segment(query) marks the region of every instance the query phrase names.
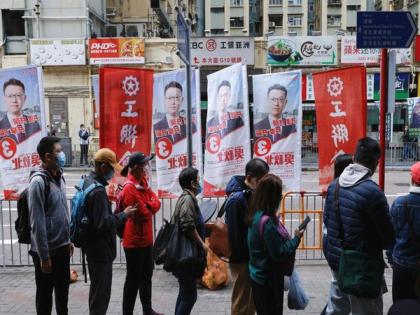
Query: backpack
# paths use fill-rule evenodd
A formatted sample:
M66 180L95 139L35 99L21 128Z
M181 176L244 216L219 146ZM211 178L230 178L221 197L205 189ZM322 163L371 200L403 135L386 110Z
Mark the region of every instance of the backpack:
M135 186L135 183L129 180L124 183L123 187L119 192L117 196L116 204L116 208L115 209L114 214L117 214L124 211L126 206L124 205L123 201L124 193L123 195L123 190L126 185L130 184ZM117 225L116 231L118 236L121 240L123 238L124 234L125 227L126 221L124 221Z
M83 139L83 140L87 140L89 137L90 136L88 132L86 131L84 131L80 130L79 133L79 137Z
M71 201L71 213L70 234L70 238L75 247L81 248L85 246L88 237L89 219L87 214L85 201L88 194L98 187L104 187L103 185L95 181L91 184L88 187L84 188L85 178L81 178L80 184L74 187L78 190Z
M17 210L18 216L15 222L15 228L18 238L18 242L22 244L31 244L31 231L29 214L28 195L28 187L23 190L23 192L19 196L17 203ZM48 199L50 191L50 182L47 175L39 171L33 172L30 177L30 181L36 176L40 176L43 178L45 187L45 207L44 211L46 211Z

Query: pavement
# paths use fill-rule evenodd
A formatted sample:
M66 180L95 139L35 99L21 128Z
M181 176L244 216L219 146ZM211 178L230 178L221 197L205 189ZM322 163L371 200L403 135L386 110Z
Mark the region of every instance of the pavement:
M0 269L0 315L7 314L35 314L35 288L33 267L8 267ZM285 296L284 314L320 314L327 300L331 275L329 267L322 261L309 262L300 260L297 267L303 285L310 300L305 310L301 311L292 311L287 308L287 292ZM152 282L153 286L152 300L154 309L165 314L173 314L178 291L178 285L176 279L170 274L165 272L161 268L157 268L154 273ZM210 291L200 288L198 292L198 299L191 314L206 315L220 315L230 314L230 299L232 287L230 283L226 288L216 291ZM79 274L79 280L70 286L69 299L69 314L88 314L88 302L89 282L84 284L80 266L73 266ZM125 276L125 265L115 264L113 272L113 290L107 314L121 314L122 304L122 295ZM384 295L384 314L386 314L391 305L391 290L392 274L390 269L386 269L385 277L388 285L389 292ZM137 299L135 313L141 315L141 308L139 299Z

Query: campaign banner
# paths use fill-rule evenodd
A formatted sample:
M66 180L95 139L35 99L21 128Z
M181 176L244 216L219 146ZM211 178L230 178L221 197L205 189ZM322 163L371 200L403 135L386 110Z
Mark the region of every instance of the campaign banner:
M407 100L408 116L408 122L409 132L410 136L414 136L419 137L420 135L420 97L415 97L413 98L408 98Z
M99 84L99 75L93 75L91 76L92 82L92 86L94 97L94 102L93 106L94 112L94 128L99 130L100 126L99 116L100 110L100 100L99 93L100 95L99 89L100 91Z
M302 104L302 75L300 71L291 71L272 74L257 75L253 76L254 114L254 150L253 148L254 156L265 160L270 167L270 172L280 177L285 187L286 191L300 191L301 165Z
M29 183L30 172L41 165L41 161L36 149L38 144L42 137L47 135L43 98L42 73L42 69L35 66L26 66L28 67L13 68L0 71L0 86L3 87L3 94L0 100L0 163L2 187L5 199L17 199L19 193L25 189Z
M395 80L395 99L398 100L406 100L409 96L410 74L411 73L396 73ZM374 84L373 99L375 100L379 100L380 98L380 74L375 72L374 77Z
M153 111L153 133L155 146L158 194L160 198L177 198L182 192L178 179L179 174L182 169L188 166L187 143L187 83L185 70L178 70L156 74L154 76ZM192 116L193 163L193 166L199 170L200 178L202 177L202 155L201 132L200 95L200 85L199 70L194 70L191 74Z
M144 52L145 48L145 43L144 39L138 38L91 38L89 41L89 56L90 64L141 64L145 62Z
M100 71L100 145L101 149L105 147L114 151L121 165L125 165L128 161L128 158L132 152L140 151L147 155L150 154L151 146L152 113L153 91L153 71L148 69L121 68L115 67L102 67ZM114 183L108 188L108 195L112 198L116 197L117 189L117 184L121 184L123 180L117 177Z
M319 182L323 190L332 181L334 170L334 161L337 156L345 153L352 154L356 146L358 140L366 136L366 119L367 115L366 96L366 71L365 67L351 67L321 72L313 74L315 93L315 103L317 119L319 162Z
M31 64L43 66L81 65L86 65L85 42L85 38L79 38L77 39L30 39L30 56Z
M251 157L250 144L248 93L246 65L240 64L236 64L211 74L207 76L208 84L208 110L206 126L205 147L204 182L204 196L224 196L226 185L233 175L243 175L245 170L245 166Z

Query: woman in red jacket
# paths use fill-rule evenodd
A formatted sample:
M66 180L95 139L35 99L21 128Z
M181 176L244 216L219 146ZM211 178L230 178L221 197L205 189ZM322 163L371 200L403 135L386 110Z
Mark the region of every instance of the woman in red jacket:
M154 267L153 256L153 237L152 224L153 216L160 208L161 203L158 198L149 186L146 177L146 168L153 156L147 156L140 152L136 152L131 155L128 163L121 172L122 177L128 176L123 188L122 195L122 201L123 205L131 205L138 208L134 217L127 220L124 231L123 238L123 245L126 257L126 262L127 272L123 295L123 314L133 314L135 304L137 296L137 291L139 293L144 315L160 315L152 309L151 300L151 294L152 286L151 281Z

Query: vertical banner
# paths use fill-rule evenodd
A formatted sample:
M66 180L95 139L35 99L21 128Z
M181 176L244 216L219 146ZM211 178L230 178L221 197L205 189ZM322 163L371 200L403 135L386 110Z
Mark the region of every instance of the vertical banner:
M248 92L246 66L241 64L236 64L229 67L211 74L207 76L208 82L208 109L206 129L204 176L204 196L223 196L225 193L225 187L232 176L244 174L246 164L250 158L250 140L248 102Z
M5 199L16 199L21 191L28 186L30 171L42 164L36 149L38 144L42 137L47 135L43 98L42 73L42 69L34 66L25 67L9 69L0 71L0 85L3 92L0 101L0 164L2 184Z
M92 85L94 96L94 102L93 106L94 114L94 127L95 129L99 129L100 127L99 117L100 109L99 111L100 103L100 98L99 94L100 89L99 84L99 75L92 75L91 77L92 81Z
M409 132L410 136L415 137L419 137L420 135L420 97L416 97L414 98L408 98L407 100L408 116L408 122L407 124L409 128Z
M178 177L181 170L188 166L187 159L187 92L186 70L177 70L154 75L153 114L153 133L155 146L158 193L160 198L174 198L180 195L182 191L178 181ZM193 161L193 166L200 170L200 179L202 175L202 155L201 132L200 97L200 85L199 70L193 70L191 74L192 106Z
M131 153L139 150L145 154L150 154L151 142L153 87L153 70L128 68L105 67L100 69L100 148L107 147L115 152L120 163L124 165L128 162L128 158ZM109 186L108 193L111 199L116 198L117 189L117 184L121 183L122 179L117 177L113 185Z
M366 94L366 71L364 67L351 67L346 68L321 72L313 74L315 93L315 101L317 120L318 139L319 161L319 170L320 174L319 182L324 190L333 178L335 158L339 155L345 153L352 154L359 139L366 136L366 117L367 113Z
M293 71L271 74L253 76L254 114L254 157L262 158L270 165L270 172L279 176L282 180L286 190L300 191L301 163L302 103L301 96L302 76L300 71Z

